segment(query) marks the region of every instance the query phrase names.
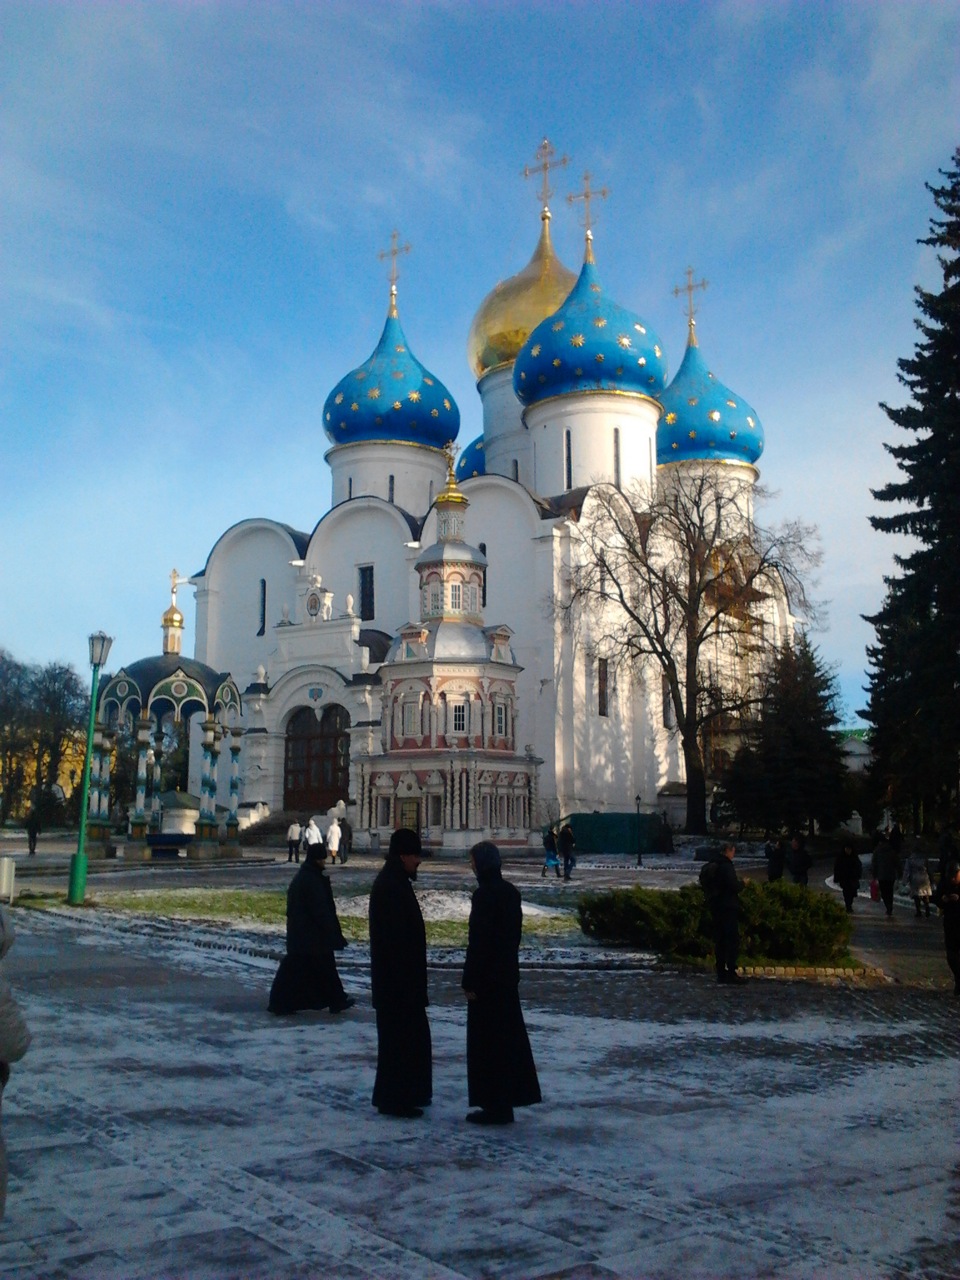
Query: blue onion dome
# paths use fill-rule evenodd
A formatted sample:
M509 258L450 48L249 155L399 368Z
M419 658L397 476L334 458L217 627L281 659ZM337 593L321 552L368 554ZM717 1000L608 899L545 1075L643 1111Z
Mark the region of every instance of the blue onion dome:
M413 356L409 349L398 315L395 284L391 289L391 301L384 329L374 352L363 364L340 380L326 400L323 412L324 431L334 444L374 441L414 443L440 448L457 437L460 423L459 410L449 390Z
M482 435L463 448L456 467L456 478L458 482L472 478L485 475L485 462L484 439Z
M594 391L617 392L656 398L666 383L667 369L660 341L653 329L635 314L606 298L599 281L592 249L592 241L589 231L585 259L578 281L561 307L535 328L518 355L514 367L514 391L522 403L529 405L555 396Z
M715 459L755 464L764 449L764 431L755 410L738 395L722 384L708 368L700 353L695 331L695 323L691 317L688 345L676 377L659 397L664 410L657 428L657 461L660 465L678 461Z

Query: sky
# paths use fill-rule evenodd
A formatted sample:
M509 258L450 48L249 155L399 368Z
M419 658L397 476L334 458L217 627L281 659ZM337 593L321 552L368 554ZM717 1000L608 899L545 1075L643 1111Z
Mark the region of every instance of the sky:
M171 569L197 573L220 534L238 520L263 515L310 532L331 502L321 408L333 385L372 352L388 301L388 265L379 258L395 228L412 249L400 262L400 314L411 350L450 387L461 410L461 446L481 433L481 408L465 353L470 321L489 289L527 264L539 231L537 183L521 177L544 136L571 161L552 175L555 249L573 271L582 259L583 227L566 199L587 172L611 194L594 208L595 259L607 294L648 321L662 338L671 377L681 362L687 329L682 302L672 294L689 264L710 287L697 298L700 348L716 376L755 407L766 431L761 480L774 494L764 520L800 519L818 525L824 557L816 588L826 619L812 639L837 674L846 723L856 722L872 630L860 617L878 608L897 541L870 529L871 490L897 474L883 444L898 437L878 402L904 403L896 362L914 350L915 285L940 288L934 251L918 244L935 209L926 188L960 145L960 3L455 3L52 3L0 2L0 645L23 662L65 661L88 674L87 634L101 628L115 637L109 668L159 652ZM178 595L193 653L193 591Z

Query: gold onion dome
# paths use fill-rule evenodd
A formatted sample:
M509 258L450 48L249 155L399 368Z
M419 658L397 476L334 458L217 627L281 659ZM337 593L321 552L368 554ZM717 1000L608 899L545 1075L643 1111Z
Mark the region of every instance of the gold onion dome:
M167 609L162 616L162 627L170 627L183 628L184 624L184 616L173 601Z
M471 368L478 379L492 369L513 362L535 326L559 309L576 281L576 275L562 264L554 252L549 227L551 215L545 206L541 214L541 233L532 258L522 271L497 285L482 302L473 321L468 340L468 357Z

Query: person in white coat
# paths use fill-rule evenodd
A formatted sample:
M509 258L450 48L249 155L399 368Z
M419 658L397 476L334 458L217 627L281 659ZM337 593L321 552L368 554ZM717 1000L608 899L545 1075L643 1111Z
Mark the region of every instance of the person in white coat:
M327 829L326 836L326 845L329 856L332 863L336 863L341 842L341 828L338 820L335 816Z
M2 962L16 938L11 915L0 906L0 1100L10 1076L10 1064L21 1059L30 1045L31 1037L23 1016L12 993ZM4 1215L8 1180L8 1169L5 1146L0 1132L0 1219Z

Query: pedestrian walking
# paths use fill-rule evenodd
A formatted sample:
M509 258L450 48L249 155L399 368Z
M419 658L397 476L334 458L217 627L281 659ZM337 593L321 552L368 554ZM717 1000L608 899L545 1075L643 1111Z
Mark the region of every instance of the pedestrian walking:
M342 864L346 864L352 851L353 837L353 829L346 817L340 820L341 836L339 855Z
M847 913L853 913L853 904L857 896L862 876L862 861L855 853L852 841L845 839L841 851L835 859L833 874L834 883L841 888Z
M914 902L916 918L920 919L922 914L929 919L931 899L933 890L926 859L917 848L912 848L903 865L902 878Z
M306 854L313 845L319 845L323 843L323 838L314 817L311 816L303 828L302 837L302 846Z
M575 844L574 834L571 825L568 823L561 826L557 838L557 848L563 863L563 881L570 881L572 877L572 871L576 863L574 852Z
M737 973L739 949L739 895L743 886L732 865L737 849L733 842L727 841L722 847L720 855L706 864L699 875L712 914L717 982L721 984L738 985L745 983L746 979Z
M327 830L325 840L326 846L331 863L336 863L341 844L342 836L341 826L338 820L335 816L331 822Z
M946 959L955 980L954 996L960 997L960 862L951 862L946 865L943 881L938 889L936 901L942 913Z
M36 854L38 837L41 832L41 825L38 811L35 808L30 811L26 820L26 830L28 838L28 853L31 857Z
M372 1102L381 1114L404 1118L418 1118L432 1099L432 1051L429 1024L426 1011L428 1005L425 928L422 913L413 888L423 851L418 833L402 827L392 833L387 858L372 887L369 906L369 920L372 1002L377 1015L378 1059Z
M792 836L789 849L786 854L786 864L793 883L808 886L809 872L812 865L812 859L806 847L805 839L801 834L797 833Z
M561 875L556 833L552 827L547 827L543 837L543 846L545 853L544 862L541 873L542 878L546 876L549 869L553 869L558 879Z
M877 881L880 899L884 906L887 918L892 918L894 886L900 874L900 861L894 848L884 834L877 833L871 858L871 876Z
M768 882L782 880L786 863L787 849L786 842L781 835L776 840L768 839L765 845L764 851L767 862L767 876Z
M467 1069L469 1106L480 1108L465 1116L468 1122L484 1125L502 1125L514 1122L514 1108L540 1103L541 1091L519 999L519 951L522 929L522 905L519 891L502 877L500 852L495 844L486 840L472 847L469 860L479 883L472 897L462 984L467 1000Z
M300 849L302 833L301 824L296 819L289 825L286 836L288 849L288 863L292 862L295 858L298 864L300 860Z
M323 844L313 843L306 849L304 861L288 887L286 914L286 954L279 967L271 989L268 1008L274 1014L286 1015L305 1010L329 1009L333 1013L339 1013L355 1004L355 999L346 994L337 970L334 952L347 946L338 918L330 882L324 871L325 851Z
M22 1013L14 997L5 973L4 959L15 941L15 933L12 918L4 908L0 906L0 1101L10 1078L10 1064L22 1059L30 1045L31 1037ZM4 1215L8 1181L8 1167L5 1144L0 1132L0 1220Z

